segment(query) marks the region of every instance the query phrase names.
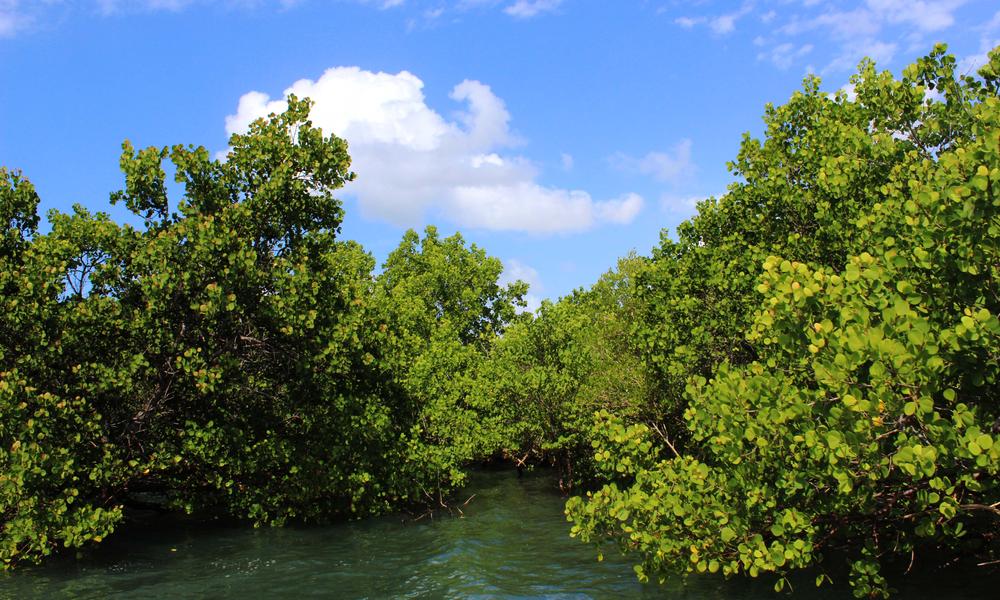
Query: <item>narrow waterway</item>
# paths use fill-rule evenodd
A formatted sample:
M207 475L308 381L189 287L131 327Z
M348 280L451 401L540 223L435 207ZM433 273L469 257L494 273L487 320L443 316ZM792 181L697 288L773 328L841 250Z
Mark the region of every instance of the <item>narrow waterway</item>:
M61 557L40 566L0 576L0 597L21 599L160 598L529 598L641 598L746 600L778 597L766 581L724 581L718 577L690 578L686 583L663 586L638 584L630 563L609 549L603 562L597 562L595 549L568 537L569 526L562 513L564 501L546 472L518 478L512 471L475 473L462 499L475 494L459 515L446 513L414 521L411 516L396 516L330 526L255 529L162 519L127 526L105 543L80 558ZM899 598L988 598L996 588L948 577L929 577L908 581ZM795 598L843 598L851 596L846 585L817 589L804 583Z

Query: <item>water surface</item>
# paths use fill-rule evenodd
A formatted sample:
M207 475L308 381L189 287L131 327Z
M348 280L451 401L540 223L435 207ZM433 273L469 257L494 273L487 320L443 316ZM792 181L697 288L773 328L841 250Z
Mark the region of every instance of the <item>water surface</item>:
M0 577L0 598L78 599L185 598L633 598L748 600L784 597L771 592L773 581L725 581L717 577L694 578L666 586L639 584L629 561L606 549L604 562L597 562L595 549L568 537L569 527L562 512L564 500L546 472L518 478L513 471L476 473L458 503L475 493L461 514L440 514L414 521L412 516L394 516L329 526L255 529L164 518L127 525L103 544L80 558L59 557L40 567L26 568ZM965 578L929 575L908 581L899 598L994 598L1000 579L979 581L974 589ZM797 598L846 598L851 594L845 585L815 589L805 576L797 585Z

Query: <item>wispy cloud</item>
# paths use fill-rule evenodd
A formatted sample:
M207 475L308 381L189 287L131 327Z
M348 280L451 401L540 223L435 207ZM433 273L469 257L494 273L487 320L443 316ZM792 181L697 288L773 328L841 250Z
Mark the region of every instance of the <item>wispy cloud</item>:
M968 0L863 0L855 2L821 2L814 0L791 1L787 0L759 0L755 3L745 3L736 12L708 12L700 15L681 15L672 20L677 26L688 29L703 27L715 35L727 35L736 30L738 19L755 12L758 20L768 30L755 36L754 45L763 48L756 53L759 59L768 61L781 69L787 69L806 60L808 54L813 61L814 50L821 48L826 56L821 72L851 70L865 55L883 63L889 62L902 50L911 52L929 45L928 36L939 35L956 24L956 13Z
M694 214L698 204L711 196L702 194L686 195L680 195L669 193L665 193L660 196L659 203L660 209L666 213L684 216ZM719 198L726 193L715 194L714 197Z
M310 0L0 0L0 38L11 37L44 23L54 23L71 14L88 14L112 17L136 13L177 12L212 6L233 10L260 10L264 9L289 10ZM474 10L496 11L516 20L527 20L544 14L555 13L563 6L565 0L436 0L432 2L422 2L418 0L342 0L372 7L377 10L410 9L411 17L407 21L409 29L436 23L448 16L456 17Z
M773 46L764 52L758 53L758 60L767 60L771 62L780 69L787 69L797 62L801 58L810 53L813 49L813 45L808 43L800 46L790 42L785 42L780 44Z
M609 158L610 163L616 168L623 171L643 174L663 183L675 183L692 175L695 171L695 166L692 160L692 140L684 138L666 152L658 151L652 151L641 157L635 157L619 152Z
M682 16L674 19L674 23L682 27L687 29L691 29L698 25L706 22L708 20L704 17L692 17Z
M14 0L0 0L0 37L7 37L13 35L19 27L19 20L18 3Z
M560 160L562 167L564 171L571 171L574 166L574 158L571 154L567 153L561 153Z
M11 37L36 25L39 16L44 3L34 2L23 2L19 0L0 0L0 39Z
M692 29L700 25L704 25L716 35L726 35L732 33L736 28L737 21L751 12L753 8L751 3L746 3L741 6L739 10L711 16L681 16L674 19L674 23L686 29Z
M564 0L517 0L504 8L504 12L509 15L516 18L525 19L531 18L547 12L552 12L559 8Z
M966 74L973 74L988 61L988 52L994 48L1000 46L1000 11L997 11L990 20L975 29L980 36L979 47L979 52L965 57L960 61L958 66L959 72Z

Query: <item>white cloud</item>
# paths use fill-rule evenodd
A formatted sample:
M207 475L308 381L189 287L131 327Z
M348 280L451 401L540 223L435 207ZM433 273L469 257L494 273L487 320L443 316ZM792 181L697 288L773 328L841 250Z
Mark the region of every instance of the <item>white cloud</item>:
M890 23L898 24L902 23L914 25L920 30L928 32L941 30L950 27L954 22L954 11L964 4L966 0L867 0L867 6L881 18Z
M940 36L942 32L955 27L957 11L969 0L857 0L853 2L823 2L819 0L759 0L741 3L739 10L724 14L680 17L673 20L676 25L689 29L702 26L717 36L730 34L736 29L740 19L754 12L767 31L753 37L753 44L759 47L758 59L767 60L779 68L786 69L800 63L816 49L822 49L826 63L819 71L824 72L852 70L864 56L869 56L884 66L904 50L909 54L927 49L929 35ZM984 27L972 27L978 31Z
M736 21L740 16L734 13L719 16L709 21L709 26L713 32L720 35L724 35L730 33L735 30L735 25Z
M12 36L18 27L18 17L15 11L17 7L15 2L6 1L8 2L0 2L0 37Z
M0 0L0 39L13 36L20 31L32 25L34 20L30 13L30 6L26 6L19 0Z
M174 12L179 11L192 4L195 0L95 0L101 14L110 15L127 10L148 10L157 11L161 10Z
M555 10L562 4L563 0L516 0L515 2L504 9L505 13L516 18L530 18L545 12L550 12Z
M694 27L699 24L703 23L707 20L702 17L679 17L674 20L674 23L684 28L689 29Z
M859 8L851 11L831 11L825 12L811 18L803 19L799 17L793 17L790 21L780 28L780 32L789 35L798 35L816 30L825 31L832 39L840 41L848 41L867 38L877 35L882 30L882 24L877 15L863 8Z
M220 6L226 9L240 9L253 10L267 8L282 10L291 9L307 0L0 0L0 38L9 37L42 23L55 22L74 12L95 13L106 17L139 12L178 12L197 7ZM420 10L421 3L404 0L343 0L385 11L402 7L414 7L419 17L410 18L407 23L410 30L422 25L431 25L447 15L482 9L493 11L501 10L509 16L519 19L528 19L544 13L556 12L565 0L438 0L423 3L431 5Z
M856 101L857 95L856 88L855 84L849 82L845 84L839 88L838 92L843 92L847 101L852 102ZM833 93L828 95L831 100L835 99L837 93Z
M571 154L567 153L563 153L560 155L560 159L563 170L567 171L571 171L574 166L574 158Z
M758 54L758 60L768 60L781 69L787 69L800 58L810 53L813 49L813 44L806 44L799 46L790 42L785 42L772 47L767 51Z
M987 63L989 59L988 54L992 49L1000 46L1000 37L995 37L1000 30L1000 10L988 22L977 28L980 33L980 39L979 52L975 54L967 56L958 62L957 69L958 73L964 74L975 75L980 68Z
M865 5L849 10L828 10L810 18L793 17L789 23L782 28L785 33L796 34L816 29L825 30L835 39L844 40L854 40L878 35L886 25L909 25L922 32L933 32L948 28L954 23L954 13L966 0L868 0Z
M537 270L530 266L516 259L509 259L504 261L504 270L500 278L500 283L505 284L520 280L528 284L530 289L537 291L542 291L541 281Z
M315 104L310 118L319 126L348 140L357 179L345 188L358 199L363 214L402 225L418 225L429 216L447 219L463 227L543 233L583 231L605 222L625 224L635 217L642 205L641 197L630 195L598 202L586 192L545 186L537 182L537 167L525 157L503 152L520 142L509 128L510 116L502 100L485 84L467 79L453 88L450 97L465 107L453 120L447 120L425 103L422 80L406 71L395 74L370 72L354 66L328 69L318 80L298 80L283 93L312 98ZM240 98L236 113L225 118L228 133L245 131L252 120L286 108L285 98L274 100L261 92L249 92Z
M979 69L986 64L989 60L988 52L994 48L1000 46L1000 38L981 44L981 52L965 57L959 61L956 67L957 74L976 75Z
M506 285L519 280L529 284L529 292L525 295L526 307L526 311L531 312L535 312L539 307L541 303L541 294L544 289L538 271L532 267L516 259L509 259L504 261L504 270L499 279L500 285Z
M692 215L696 212L698 203L711 197L721 198L728 193L724 191L713 195L691 195L685 196L666 193L662 194L659 201L660 207L663 212L684 216Z
M823 70L828 72L850 70L854 69L861 60L866 57L872 59L877 64L884 66L894 58L898 49L898 44L871 39L858 41L851 45L845 46L842 50Z
M619 152L612 156L610 160L613 165L622 170L636 172L650 176L659 181L674 183L692 174L695 169L691 156L692 140L684 138L667 152L650 152L640 158L635 158Z
M704 200L707 196L698 195L686 196L679 196L665 193L661 195L659 203L662 211L667 213L685 215L693 214L696 210L698 202Z
M744 3L740 9L734 12L719 15L712 17L694 17L684 16L674 19L674 23L686 29L690 29L702 24L706 24L711 31L717 35L726 35L734 31L738 20L751 12L753 6L749 3Z
M641 210L644 203L643 199L640 195L633 193L628 193L616 199L611 200L598 204L597 209L598 215L601 219L612 223L623 224L630 223L638 214Z
M982 28L984 31L988 33L1000 30L1000 10L993 15L990 21L983 25Z
M449 191L450 198L447 216L467 227L500 230L514 230L542 233L557 231L581 231L592 227L603 203L594 203L587 192L546 187L532 182L520 182L512 184L498 183L482 185L459 185Z
M809 34L809 44L814 43L818 38L816 31L827 36L835 45L834 56L822 70L826 72L853 69L862 58L867 56L884 65L892 60L900 49L898 41L907 40L910 52L925 45L925 34L939 32L955 25L955 11L967 0L867 0L848 10L824 6L817 14L791 16L777 31L785 36L792 37ZM789 55L788 41L777 42L772 51L775 55L771 61L782 68L786 68L799 57Z
M735 24L736 18L732 15L723 15L710 21L709 25L713 32L720 35L724 35L730 33L735 30Z

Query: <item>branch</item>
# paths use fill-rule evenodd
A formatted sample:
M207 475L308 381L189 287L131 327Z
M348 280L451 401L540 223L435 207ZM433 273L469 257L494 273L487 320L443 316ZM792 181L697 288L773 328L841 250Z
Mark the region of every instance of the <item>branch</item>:
M1000 516L1000 502L991 505L979 504L964 504L959 506L959 508L970 511L976 510L981 511L991 512L999 516Z
M677 458L681 458L680 454L669 440L665 433L661 430L659 425L655 423L651 424L653 429L663 440L668 446L675 456Z

